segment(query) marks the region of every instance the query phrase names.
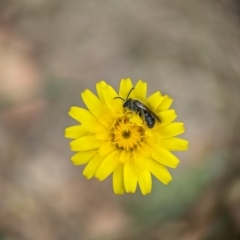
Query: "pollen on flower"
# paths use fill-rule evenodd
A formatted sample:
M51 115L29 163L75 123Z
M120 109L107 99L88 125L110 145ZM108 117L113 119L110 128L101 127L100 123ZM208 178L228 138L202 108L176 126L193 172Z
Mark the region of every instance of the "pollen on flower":
M170 152L175 151L183 151L188 149L188 141L177 137L185 131L183 122L173 122L177 116L175 111L170 108L172 101L170 97L164 96L158 91L147 97L147 83L140 80L134 87L130 79L122 79L120 85L118 94L110 85L103 81L96 84L97 92L97 96L93 94L90 90L86 90L81 94L84 102L88 109L84 109L79 107L72 107L69 112L70 116L79 122L78 125L66 128L65 133L65 137L74 139L70 144L71 150L77 152L71 159L75 165L86 165L82 174L88 179L95 177L101 181L112 175L113 183L113 189L116 194L131 193L135 193L138 184L143 195L150 193L152 188L152 175L164 184L168 184L172 179L167 167L176 168L179 163L178 158ZM123 101L136 105L132 108L126 108ZM146 119L151 119L152 124L146 123Z
M143 143L145 135L144 134L145 130L143 126L137 126L131 122L129 116L125 115L121 117L117 119L117 120L110 131L111 132L110 136L111 136L110 140L113 145L116 149L126 150L127 151L131 151L139 149L140 145Z

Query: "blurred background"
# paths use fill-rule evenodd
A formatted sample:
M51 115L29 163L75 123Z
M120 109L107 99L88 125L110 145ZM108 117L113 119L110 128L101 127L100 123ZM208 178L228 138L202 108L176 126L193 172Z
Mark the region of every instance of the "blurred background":
M238 0L175 0L127 1L35 0L0 0L0 240L202 240L240 240L240 4ZM116 88L120 78L131 77L135 84L139 78L149 83L149 94L157 90L174 98L173 106L179 115L177 120L185 122L186 132L182 137L190 141L190 151L175 154L182 160L180 166L172 172L173 180L167 187L154 180L153 193L144 197L138 192L132 195L114 196L112 188L111 178L101 183L94 179L89 181L82 176L82 167L73 166L70 160L72 154L69 148L69 140L64 138L64 129L74 123L67 114L71 106L84 106L79 95L84 89L89 88L94 91L96 82L103 79Z

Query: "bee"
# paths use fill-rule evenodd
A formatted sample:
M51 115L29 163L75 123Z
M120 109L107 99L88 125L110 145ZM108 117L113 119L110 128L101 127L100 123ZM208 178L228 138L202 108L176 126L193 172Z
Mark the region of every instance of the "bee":
M160 118L151 110L140 101L136 99L128 98L134 88L132 88L129 92L126 99L124 100L124 99L120 97L116 97L113 99L117 99L118 98L123 100L124 101L123 106L125 108L131 111L136 113L145 121L148 128L153 128L157 119L158 122L161 122Z

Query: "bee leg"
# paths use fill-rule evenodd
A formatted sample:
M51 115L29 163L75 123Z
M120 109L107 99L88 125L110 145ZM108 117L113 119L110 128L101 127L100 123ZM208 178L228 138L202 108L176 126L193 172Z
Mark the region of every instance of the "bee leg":
M145 114L143 109L139 109L139 114L143 121L144 124L145 118Z

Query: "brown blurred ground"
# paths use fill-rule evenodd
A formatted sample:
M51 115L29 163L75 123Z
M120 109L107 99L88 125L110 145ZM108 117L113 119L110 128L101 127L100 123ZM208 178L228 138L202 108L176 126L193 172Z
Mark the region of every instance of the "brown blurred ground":
M102 239L197 240L234 240L240 239L240 125L239 121L240 117L240 9L238 1L219 0L113 1L77 1L37 0L7 1L1 0L0 8L0 240L70 240L81 239L85 240ZM96 82L103 79L117 88L119 80L124 77L131 77L135 82L140 78L149 82L149 93L158 89L174 98L174 105L179 115L178 120L185 122L187 130L183 137L190 141L190 151L176 154L182 159L179 168L173 171L173 182L167 187L156 181L151 195L143 197L140 193L133 195L115 196L112 192L111 179L101 183L96 180L87 181L81 174L82 168L73 166L70 161L71 153L68 146L68 141L63 136L64 128L74 123L67 114L71 105L83 105L78 94L86 88L94 89Z

